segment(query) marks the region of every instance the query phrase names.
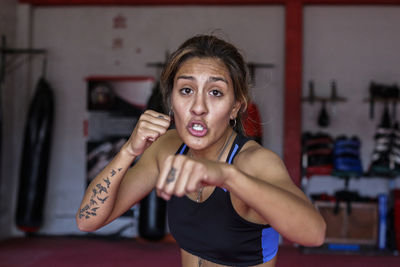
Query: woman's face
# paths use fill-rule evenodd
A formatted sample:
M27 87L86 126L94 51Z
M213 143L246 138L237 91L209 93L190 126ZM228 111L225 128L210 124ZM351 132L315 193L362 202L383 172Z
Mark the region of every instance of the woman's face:
M172 94L172 106L176 128L183 141L195 150L202 150L220 142L225 142L225 136L228 132L229 120L236 118L240 105L235 99L232 82L228 70L223 62L217 59L209 58L196 58L198 57L187 60L183 63L175 76Z

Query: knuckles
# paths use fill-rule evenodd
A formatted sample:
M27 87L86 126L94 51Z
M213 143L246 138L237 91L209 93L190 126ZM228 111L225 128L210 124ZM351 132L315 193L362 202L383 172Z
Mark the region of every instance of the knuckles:
M149 122L148 121L144 119L140 119L137 124L139 128L140 129L148 126Z
M196 183L188 183L186 187L188 192L192 192L196 191L197 187L196 188Z
M204 163L191 158L185 155L168 155L164 163L164 167L169 169L173 167L179 170L176 179L173 183L168 184L164 183L161 187L160 183L156 186L157 190L161 191L168 195L175 195L181 197L189 193L196 192L200 186L202 182L207 182L208 178L207 167ZM189 176L185 178L181 178L188 173L189 171ZM180 179L187 179L187 181L183 181Z
M175 190L175 195L179 197L183 197L186 193L187 192L183 189L179 189Z

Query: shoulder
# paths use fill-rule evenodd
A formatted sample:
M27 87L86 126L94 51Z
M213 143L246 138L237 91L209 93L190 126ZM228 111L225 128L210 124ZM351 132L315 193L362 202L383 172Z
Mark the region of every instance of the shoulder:
M175 154L176 152L182 144L183 142L178 133L175 129L170 129L172 130L168 130L165 134L161 136L149 147L148 152L153 154L153 155L156 159L158 163L164 161L166 157L172 154Z
M266 180L265 178L267 177L271 178L272 175L281 177L284 176L288 176L286 168L281 158L277 154L270 150L263 147L255 141L250 140L245 144L236 157L234 163L235 166L242 171L252 176ZM269 175L265 175L268 173Z
M162 136L157 140L158 144L156 144L167 150L170 149L177 149L183 142L178 133L176 129L173 129L169 130Z
M263 147L255 141L251 140L246 142L243 147L240 151L235 159L235 164L238 164L239 166L243 165L243 167L249 166L253 166L258 165L261 161L265 163L271 163L282 162L281 158L277 154L270 150Z

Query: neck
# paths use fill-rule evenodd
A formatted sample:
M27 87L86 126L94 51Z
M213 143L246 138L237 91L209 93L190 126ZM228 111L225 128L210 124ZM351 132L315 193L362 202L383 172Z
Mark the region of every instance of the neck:
M202 158L210 160L218 160L222 158L229 147L229 142L230 144L233 138L234 132L233 128L228 127L227 129L220 139L211 146L205 149L201 150L194 150L190 148L189 153L192 157L197 158Z

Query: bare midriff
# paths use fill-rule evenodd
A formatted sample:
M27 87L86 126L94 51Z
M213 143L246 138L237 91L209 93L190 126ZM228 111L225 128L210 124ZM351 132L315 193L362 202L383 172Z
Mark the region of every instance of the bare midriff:
M228 267L227 265L223 265L211 262L204 259L200 259L197 256L193 255L182 249L181 250L181 254L182 266L185 267ZM276 255L273 259L267 262L257 265L252 265L252 267L274 267L275 265L277 256Z

